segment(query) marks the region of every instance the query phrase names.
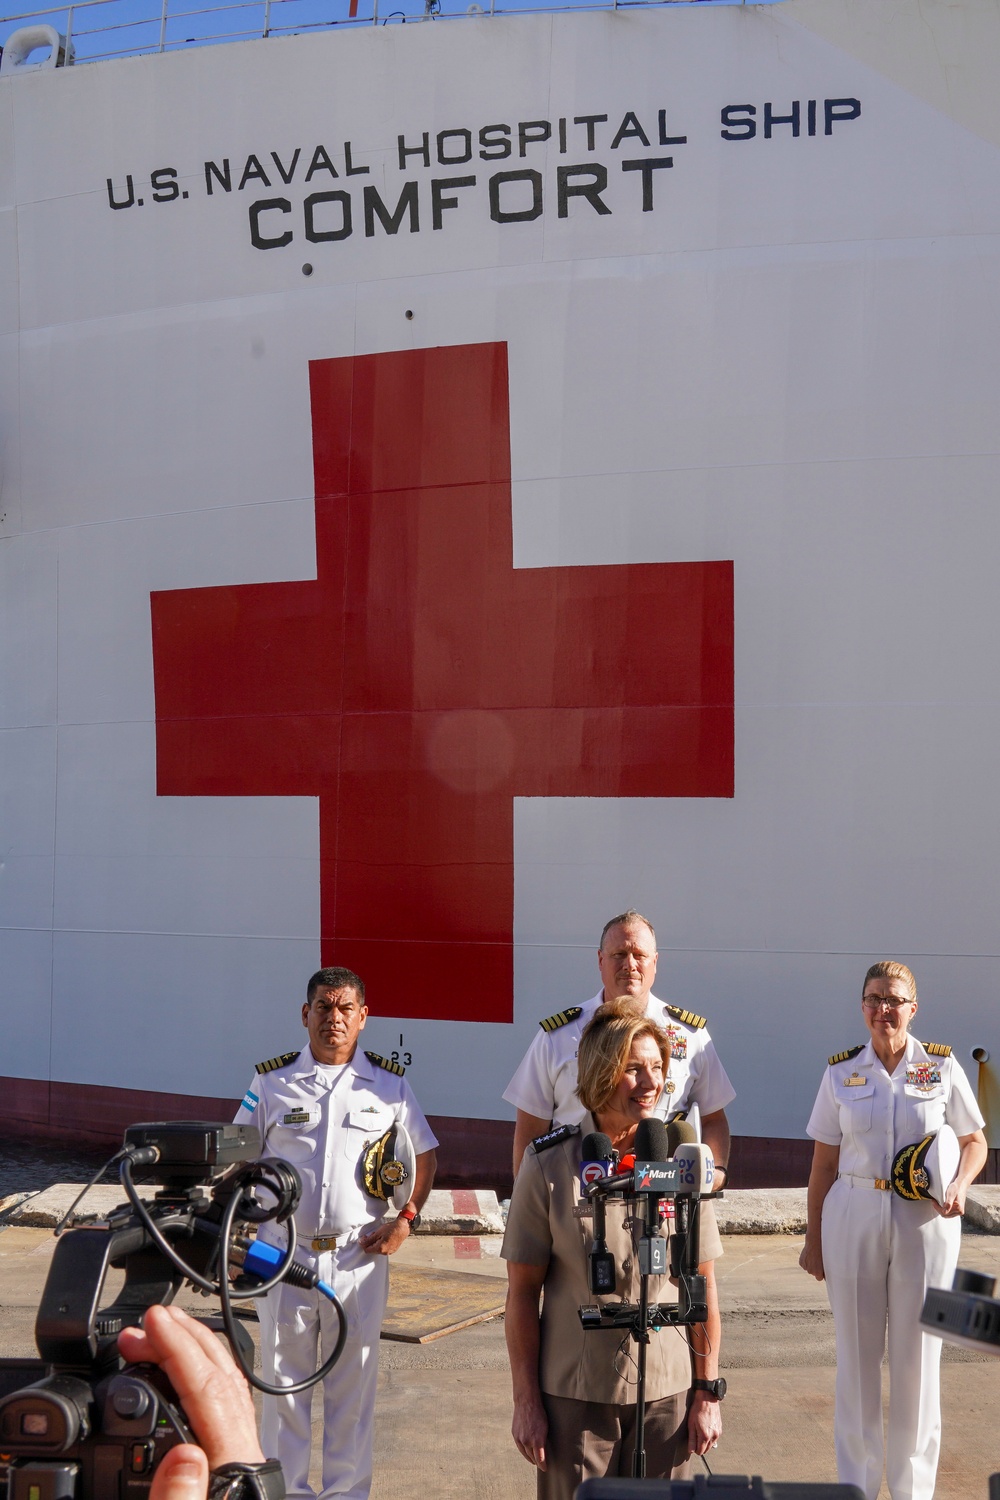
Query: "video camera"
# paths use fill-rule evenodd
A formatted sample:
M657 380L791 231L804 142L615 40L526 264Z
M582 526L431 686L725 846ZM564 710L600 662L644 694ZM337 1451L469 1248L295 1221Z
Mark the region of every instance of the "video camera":
M127 1366L118 1354L117 1338L123 1327L138 1326L150 1305L171 1303L185 1282L220 1298L223 1325L235 1358L251 1384L279 1395L292 1388L268 1386L252 1372L253 1340L236 1322L230 1299L261 1296L287 1277L293 1285L317 1287L334 1302L340 1319L340 1336L329 1360L297 1390L321 1380L339 1356L346 1337L346 1317L332 1290L293 1258L296 1244L293 1214L301 1194L301 1180L289 1162L260 1159L260 1131L244 1125L171 1122L129 1126L122 1149L113 1158L128 1200L103 1219L87 1221L58 1238L37 1314L34 1333L39 1359L0 1358L0 1500L146 1500L157 1463L174 1444L195 1442L169 1382L155 1366ZM287 1252L251 1239L257 1225L272 1220L288 1225ZM102 1310L98 1303L110 1268L124 1270L124 1282L114 1300ZM158 1187L151 1203L139 1198L135 1179Z
M1000 1301L994 1295L996 1284L995 1278L987 1274L959 1268L955 1271L951 1291L931 1286L926 1293L920 1320L925 1331L936 1335L948 1342L975 1349L981 1353L1000 1355Z

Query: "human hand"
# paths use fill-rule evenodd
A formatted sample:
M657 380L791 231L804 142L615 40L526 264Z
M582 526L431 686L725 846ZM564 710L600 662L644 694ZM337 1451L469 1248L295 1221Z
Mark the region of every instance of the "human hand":
M695 1455L703 1455L716 1445L722 1432L721 1411L721 1402L702 1391L694 1391L688 1417L688 1444L690 1452Z
M158 1465L153 1477L149 1500L207 1500L210 1471L207 1458L201 1448L191 1445L180 1445L167 1451Z
M515 1400L511 1433L519 1451L526 1460L542 1471L546 1470L547 1417L540 1396Z
M409 1220L403 1218L383 1220L359 1235L359 1243L363 1251L367 1254L389 1255L398 1250L408 1237L410 1232Z
M128 1363L150 1363L159 1366L168 1378L204 1451L187 1444L172 1449L163 1457L155 1475L149 1500L205 1500L209 1471L229 1462L263 1463L253 1405L247 1384L227 1350L210 1330L177 1307L156 1305L147 1309L142 1328L123 1328L118 1340L120 1354Z
M932 1199L939 1214L943 1217L961 1217L965 1211L967 1184L956 1179L946 1189L944 1197L944 1203L940 1205Z
M799 1258L799 1264L802 1269L819 1281L823 1281L825 1277L821 1241L811 1241L807 1236Z

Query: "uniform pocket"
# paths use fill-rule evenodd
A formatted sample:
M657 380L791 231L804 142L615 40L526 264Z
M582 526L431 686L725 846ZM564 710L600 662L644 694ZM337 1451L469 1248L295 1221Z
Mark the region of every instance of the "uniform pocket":
M386 1110L352 1109L348 1115L344 1132L344 1155L352 1161L357 1160L366 1141L370 1142L378 1140L391 1126L394 1118L391 1112Z
M935 1104L943 1102L944 1098L944 1090L942 1084L936 1084L930 1087L922 1087L910 1084L904 1084L904 1092L908 1099Z
M844 1136L858 1136L868 1131L871 1126L875 1091L873 1083L851 1087L841 1086L836 1092L836 1098L839 1110L841 1127Z
M938 1130L944 1122L946 1101L944 1088L938 1083L927 1090L907 1083L904 1087L905 1127L909 1139L915 1141Z
M272 1128L268 1134L268 1154L282 1158L294 1164L306 1162L316 1154L318 1149L317 1125L315 1121L307 1121L297 1124L280 1124Z

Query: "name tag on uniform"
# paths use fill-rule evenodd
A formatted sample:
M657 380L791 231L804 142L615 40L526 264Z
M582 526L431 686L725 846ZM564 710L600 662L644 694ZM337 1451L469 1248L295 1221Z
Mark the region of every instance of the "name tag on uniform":
M309 1123L311 1118L310 1110L294 1110L284 1114L281 1118L281 1123L285 1125L300 1125Z
M860 1075L855 1071L849 1076L843 1079L844 1086L848 1087L865 1085L867 1081L866 1076Z

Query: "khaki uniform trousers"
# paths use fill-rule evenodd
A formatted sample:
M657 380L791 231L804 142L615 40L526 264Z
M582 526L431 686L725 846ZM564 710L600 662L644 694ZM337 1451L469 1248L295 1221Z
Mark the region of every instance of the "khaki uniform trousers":
M635 1405L614 1405L559 1397L541 1393L548 1420L547 1470L537 1472L537 1500L574 1500L578 1485L588 1478L631 1477L635 1435ZM645 1442L647 1478L687 1478L692 1461L687 1438L688 1391L683 1391L672 1396L646 1403Z

